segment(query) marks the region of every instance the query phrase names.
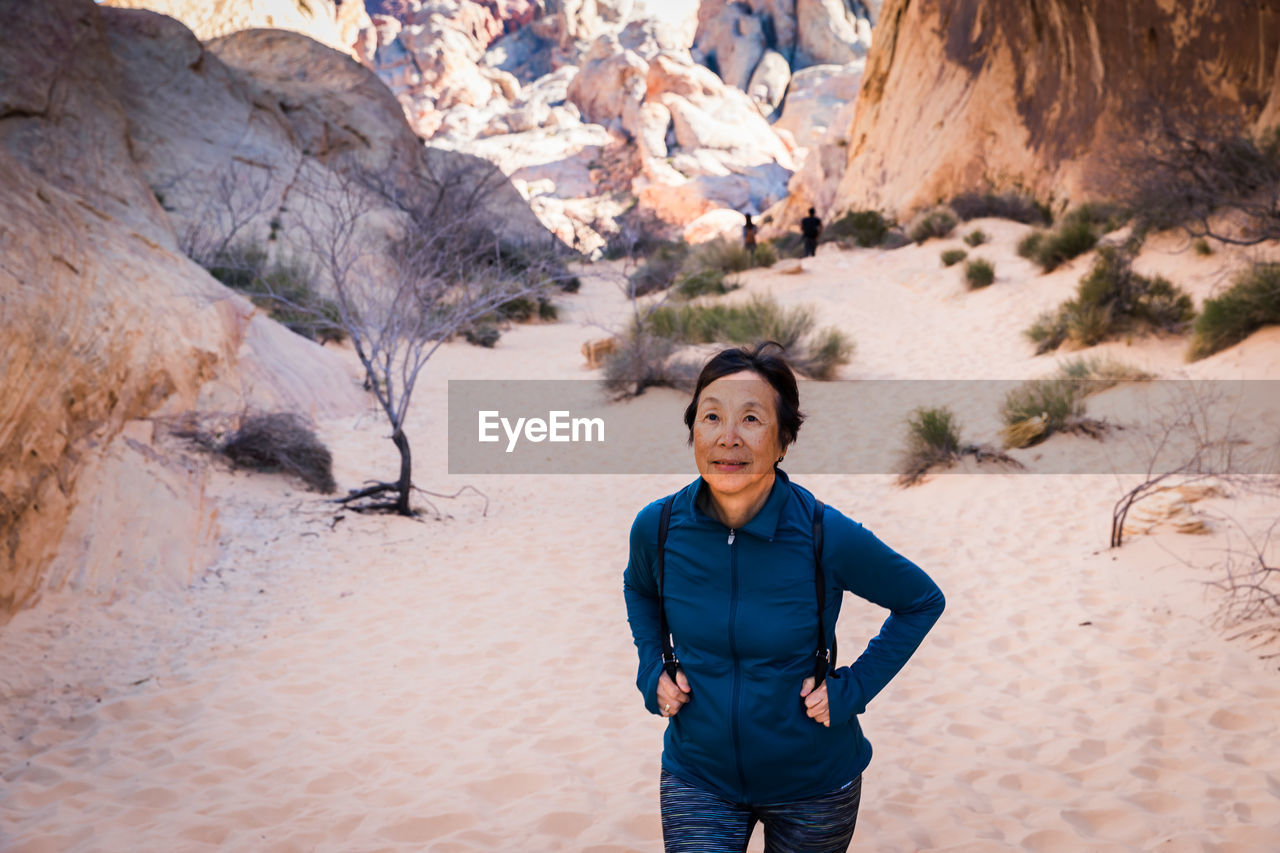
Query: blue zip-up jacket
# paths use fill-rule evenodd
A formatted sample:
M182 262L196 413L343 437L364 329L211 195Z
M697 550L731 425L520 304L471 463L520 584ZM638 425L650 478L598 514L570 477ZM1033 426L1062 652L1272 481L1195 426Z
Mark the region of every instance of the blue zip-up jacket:
M922 570L834 508L825 508L822 558L827 587L825 619L830 647L844 589L891 610L879 633L851 666L838 667L826 678L831 727L808 718L800 692L803 680L811 675L818 630L812 526L815 497L779 470L766 504L745 526L733 531L697 508L702 477L675 494L666 545L664 596L676 653L691 686L690 701L668 720L661 765L672 774L734 803L780 804L830 793L856 778L870 762L871 750L856 717L902 668L944 610L944 594ZM639 655L637 685L650 712L659 715L655 691L662 671L656 562L661 499L643 508L633 524L624 587L628 618Z

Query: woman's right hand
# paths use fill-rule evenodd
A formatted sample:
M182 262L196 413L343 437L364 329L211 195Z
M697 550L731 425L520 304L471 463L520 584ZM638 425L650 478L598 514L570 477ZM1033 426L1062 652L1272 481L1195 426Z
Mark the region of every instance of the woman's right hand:
M678 713L684 704L691 700L691 688L683 669L677 669L675 681L665 671L661 674L657 687L657 702L661 716L670 717Z

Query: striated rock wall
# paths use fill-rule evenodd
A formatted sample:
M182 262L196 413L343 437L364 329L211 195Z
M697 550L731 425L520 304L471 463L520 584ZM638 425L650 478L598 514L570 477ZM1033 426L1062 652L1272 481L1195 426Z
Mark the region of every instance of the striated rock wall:
M1107 193L1107 160L1139 137L1153 110L1211 109L1236 118L1245 126L1258 121L1268 103L1275 104L1280 44L1280 8L1274 3L1171 3L1158 0L885 0L869 57L856 114L849 129L845 170L824 213L833 214L850 207L878 207L903 214L964 190L1023 186L1043 198L1078 200ZM786 210L793 215L811 201L794 187Z

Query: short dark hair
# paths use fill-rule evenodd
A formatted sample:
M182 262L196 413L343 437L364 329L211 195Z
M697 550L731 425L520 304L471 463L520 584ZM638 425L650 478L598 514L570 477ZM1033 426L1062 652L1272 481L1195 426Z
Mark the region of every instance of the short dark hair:
M808 215L810 216L814 216L816 211L814 207L810 207L808 210Z
M799 409L798 388L794 373L785 358L785 347L774 341L766 341L751 347L737 347L722 350L713 356L704 366L699 374L692 398L684 413L684 420L689 432L689 443L693 442L693 430L699 399L704 388L719 378L743 371L755 372L775 390L779 443L784 450L795 441L805 416Z

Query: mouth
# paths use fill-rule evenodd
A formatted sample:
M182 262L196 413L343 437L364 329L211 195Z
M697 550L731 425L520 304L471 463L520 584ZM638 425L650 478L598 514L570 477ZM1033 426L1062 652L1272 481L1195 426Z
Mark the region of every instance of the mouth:
M712 460L710 464L713 470L723 473L737 473L746 470L750 464L746 461L728 460Z

